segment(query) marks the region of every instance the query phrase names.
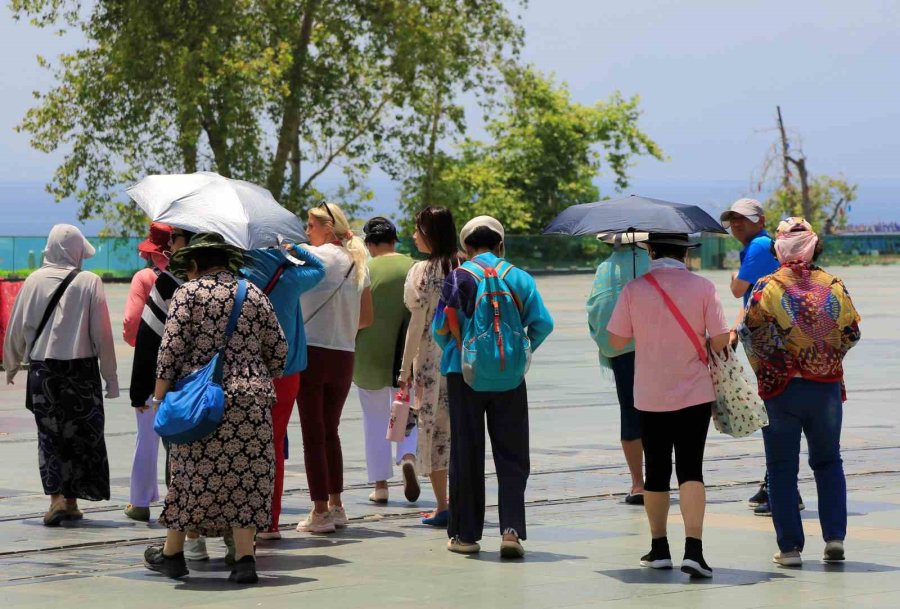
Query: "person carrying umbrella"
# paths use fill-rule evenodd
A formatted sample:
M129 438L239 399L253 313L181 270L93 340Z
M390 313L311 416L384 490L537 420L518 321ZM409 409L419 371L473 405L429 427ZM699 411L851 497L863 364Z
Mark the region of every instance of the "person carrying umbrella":
M634 402L642 417L642 439L646 461L645 506L651 533L651 551L640 559L641 566L653 568L673 568L667 534L672 454L674 449L681 511L686 534L685 549L681 570L693 577L712 577L712 570L704 559L701 542L706 499L702 468L705 445L715 393L708 366L702 362L686 332L694 333L703 343L708 340L713 351L721 351L728 345L729 331L718 295L712 282L689 271L685 264L688 249L697 246L684 234L650 233L647 243L651 260L649 273L628 283L621 293L608 325L610 346L623 350L633 339L635 351Z
M598 346L601 368L612 370L620 409L620 440L631 477L631 489L624 501L631 505L643 505L643 448L641 440L641 414L634 406L634 374L635 358L633 341L620 350L611 347L607 324L624 286L630 281L645 274L649 267L649 259L645 249L638 247L634 233L624 234L618 233L613 235L601 234L597 238L613 245L614 249L611 255L598 266L592 289L586 304L590 334ZM624 246L623 241L632 243Z

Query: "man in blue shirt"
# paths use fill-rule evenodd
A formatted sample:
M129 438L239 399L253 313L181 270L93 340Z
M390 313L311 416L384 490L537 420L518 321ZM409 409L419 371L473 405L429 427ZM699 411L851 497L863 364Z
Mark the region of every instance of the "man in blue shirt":
M520 541L526 539L524 494L530 469L527 392L524 379L513 389L506 391L475 391L463 378L460 348L461 334L475 313L479 279L464 269L456 268L446 277L432 326L432 335L443 350L441 373L446 376L451 425L449 527L449 551L460 553L478 553L484 525L485 501L484 456L485 452L485 418L492 447L499 488L499 516L502 535L501 557L519 558L525 555ZM532 351L536 350L552 331L553 321L530 274L512 266L504 276L504 281L518 302L521 322L530 341ZM476 260L496 269L502 262L504 230L500 222L490 216L479 216L469 221L460 232L460 239L469 260Z
M731 234L744 245L740 255L740 269L732 275L730 287L734 298L743 298L743 306L730 333L732 347L736 347L738 340L737 328L743 321L745 310L754 286L758 280L775 272L780 266L772 250L773 240L765 229L765 217L763 205L755 199L741 198L733 203L730 209L721 214L720 219L724 228L731 230ZM761 516L770 516L767 487L768 479L766 475L760 489L749 501L749 505L754 508L754 514ZM800 510L805 509L800 498Z

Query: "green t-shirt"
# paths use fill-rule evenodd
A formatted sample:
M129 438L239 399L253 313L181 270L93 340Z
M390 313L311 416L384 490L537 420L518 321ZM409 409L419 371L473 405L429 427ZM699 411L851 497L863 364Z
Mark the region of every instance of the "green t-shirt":
M359 388L374 390L395 385L396 379L392 378L396 349L402 350L405 337L400 335L404 322L408 321L409 313L404 304L404 287L407 274L415 261L408 256L400 254L380 256L370 259L368 265L371 282L371 290L374 309L374 321L372 325L359 331L356 340L353 380Z

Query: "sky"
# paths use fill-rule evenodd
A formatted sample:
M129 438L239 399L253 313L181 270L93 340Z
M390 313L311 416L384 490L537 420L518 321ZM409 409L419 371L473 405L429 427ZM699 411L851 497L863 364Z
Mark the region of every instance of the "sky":
M758 0L739 2L732 0L630 0L621 3L598 0L532 0L521 17L527 35L523 59L567 84L574 99L588 105L617 92L641 95L641 128L660 144L669 160L639 159L631 171L631 192L701 204L712 210L722 208L735 198L752 193L752 178L775 139L775 107L780 104L789 131L800 136L813 174L841 174L859 185L859 200L854 206L850 221L868 223L900 217L900 0ZM40 153L30 148L27 137L13 130L33 101L31 91L50 88L53 78L35 63L36 53L50 57L83 43L77 32L62 38L13 19L7 7L0 10L0 92L0 211L8 226L0 234L38 230L43 224L74 219L74 204L52 207L42 189L62 155ZM393 209L396 189L385 177L377 175L372 180L379 212ZM603 194L616 194L602 175L599 180Z

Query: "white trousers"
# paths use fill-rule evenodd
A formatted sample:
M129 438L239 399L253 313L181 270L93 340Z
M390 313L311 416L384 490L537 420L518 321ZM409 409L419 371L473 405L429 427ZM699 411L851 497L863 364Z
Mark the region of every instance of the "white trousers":
M389 387L376 390L358 389L359 397L362 408L368 478L370 483L389 480L393 477L393 464L399 464L403 456L407 454L415 455L417 443L417 426L402 442L396 443L396 456L392 459L392 443L386 437L394 391Z
M142 413L134 408L137 421L137 435L130 484L130 503L137 507L149 507L151 503L159 500L157 473L157 462L160 439L154 429L155 412L152 407Z

